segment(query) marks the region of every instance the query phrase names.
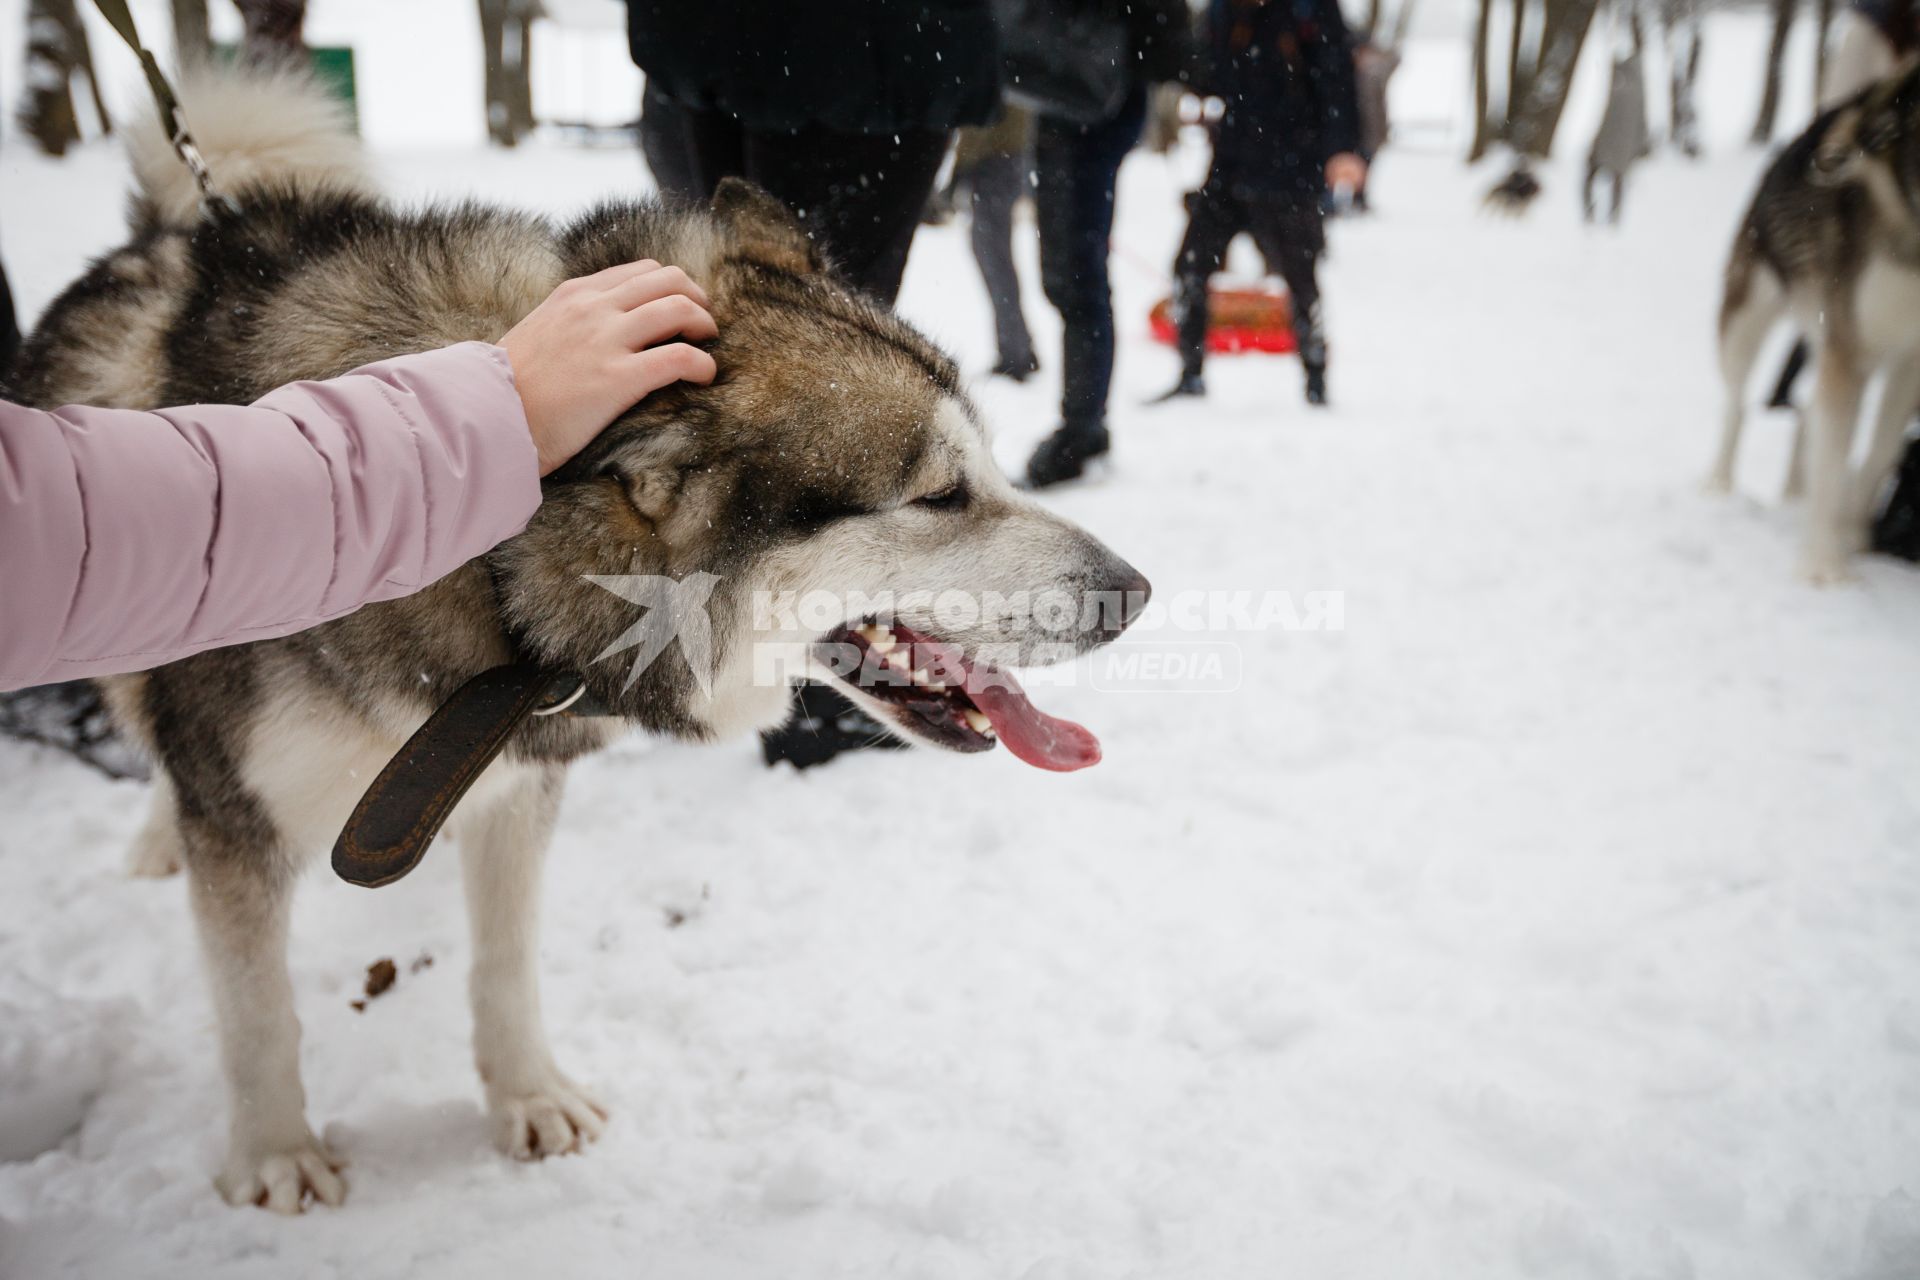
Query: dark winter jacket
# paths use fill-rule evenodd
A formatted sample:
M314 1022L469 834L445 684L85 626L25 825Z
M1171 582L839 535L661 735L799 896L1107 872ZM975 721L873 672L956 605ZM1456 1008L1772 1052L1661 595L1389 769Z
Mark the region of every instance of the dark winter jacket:
M995 115L998 101L998 43L988 0L697 0L628 0L630 54L657 90L682 106L736 115L748 128L773 131L820 125L842 133L879 134L983 123Z
M1134 86L1186 79L1192 69L1191 26L1186 0L996 0L1002 22L1012 21L1043 32L1051 29L1064 33L1079 19L1095 18L1104 23L1117 23L1125 28L1125 52L1122 70ZM1097 49L1077 47L1062 37L1051 50L1057 58L1081 61L1105 55Z
M1352 42L1337 0L1212 0L1207 17L1207 46L1199 88L1225 102L1215 138L1214 177L1244 196L1319 196L1325 162L1332 154L1359 151L1358 108Z

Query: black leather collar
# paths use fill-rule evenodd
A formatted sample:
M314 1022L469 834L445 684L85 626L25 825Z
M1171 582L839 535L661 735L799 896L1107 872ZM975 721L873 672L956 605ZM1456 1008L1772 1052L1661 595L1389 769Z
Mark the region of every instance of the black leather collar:
M481 672L457 689L420 727L374 779L348 819L332 851L332 867L343 880L375 888L401 878L416 866L456 805L516 731L530 718L554 715L577 717L613 714L587 690L578 673L553 671L528 662L514 662Z

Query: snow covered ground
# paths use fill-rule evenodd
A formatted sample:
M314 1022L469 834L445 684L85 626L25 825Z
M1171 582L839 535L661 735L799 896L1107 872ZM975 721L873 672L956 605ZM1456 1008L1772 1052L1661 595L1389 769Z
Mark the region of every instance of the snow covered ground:
M1244 663L1238 692L1171 695L1052 686L1041 700L1102 734L1108 760L1084 775L1044 776L1007 759L871 752L806 775L762 770L751 743L699 750L634 740L576 770L549 875L544 991L559 1056L616 1115L588 1154L520 1167L491 1152L468 1057L457 861L442 849L407 881L371 895L314 874L299 899L293 955L312 1121L351 1162L348 1206L289 1221L223 1207L209 1186L225 1128L209 1009L179 882L130 881L120 865L145 797L38 750L0 746L0 1276L197 1276L1129 1277L1560 1278L1567 1280L1914 1280L1920 1252L1920 573L1868 561L1856 586L1814 591L1791 577L1796 520L1775 502L1787 423L1761 419L1736 499L1698 492L1717 413L1710 330L1723 247L1762 160L1741 148L1761 28L1734 18L1709 43L1711 157L1644 168L1619 234L1582 230L1564 170L1527 222L1487 220L1452 144L1390 152L1376 177L1377 217L1338 227L1325 277L1335 348L1333 410L1307 412L1290 361L1215 360L1205 405L1139 408L1174 372L1143 323L1180 230L1177 192L1203 158L1135 156L1123 175L1115 277L1123 323L1112 476L1051 499L1145 569L1164 598L1185 590L1343 591L1345 629L1224 634ZM107 147L55 164L0 149L0 229L29 314L115 235L121 168ZM481 194L562 211L645 182L630 153L383 151L397 191ZM917 244L901 306L980 370L989 362L987 312L958 227ZM1052 379L979 386L1011 466L1051 423ZM1459 48L1425 46L1403 80L1402 112L1457 121ZM399 985L356 1013L365 966L396 959ZM1584 90L1562 148L1579 152L1598 106ZM1051 354L1056 332L1035 287L1027 308Z

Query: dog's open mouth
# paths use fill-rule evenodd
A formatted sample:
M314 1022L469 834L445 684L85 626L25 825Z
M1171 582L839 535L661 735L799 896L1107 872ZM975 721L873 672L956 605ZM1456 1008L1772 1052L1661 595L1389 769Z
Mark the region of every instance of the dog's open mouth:
M1012 675L987 664L970 661L956 646L926 637L898 624L866 623L837 629L820 642L821 665L879 705L881 712L910 734L958 752L986 751L998 740L1023 762L1052 771L1071 771L1094 765L1102 756L1095 736L1079 724L1047 715L1035 707Z

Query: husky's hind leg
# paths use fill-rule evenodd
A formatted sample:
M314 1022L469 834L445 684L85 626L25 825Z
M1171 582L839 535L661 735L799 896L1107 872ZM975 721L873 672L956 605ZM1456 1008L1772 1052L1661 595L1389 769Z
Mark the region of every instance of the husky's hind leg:
M131 876L157 878L170 876L180 871L183 864L183 847L173 786L163 768L156 768L152 780L148 816L142 829L136 836L128 851L127 870Z
M283 1214L300 1213L309 1194L327 1205L341 1204L346 1188L331 1157L308 1128L298 1059L300 1032L285 958L292 876L273 850L254 847L193 821L184 830L192 903L212 986L231 1110L229 1150L216 1185L230 1205L257 1204Z
M504 780L499 792L475 790L456 813L454 833L461 850L474 953L470 982L476 1064L484 1086L498 1148L517 1159L532 1159L579 1149L602 1133L607 1112L558 1068L549 1047L541 1014L537 967L541 869L558 810L565 772L559 767L521 768Z
M1804 577L1815 584L1832 584L1848 579L1847 558L1859 548L1858 537L1865 531L1852 529L1849 518L1853 480L1849 459L1865 383L1852 342L1829 333L1817 352L1815 388L1808 429L1807 458L1810 486L1800 570Z
M1751 371L1768 333L1785 308L1785 293L1777 277L1765 268L1751 265L1730 274L1719 327L1719 360L1725 404L1719 448L1705 484L1710 491L1725 492L1732 490L1736 459L1744 421L1744 396Z

